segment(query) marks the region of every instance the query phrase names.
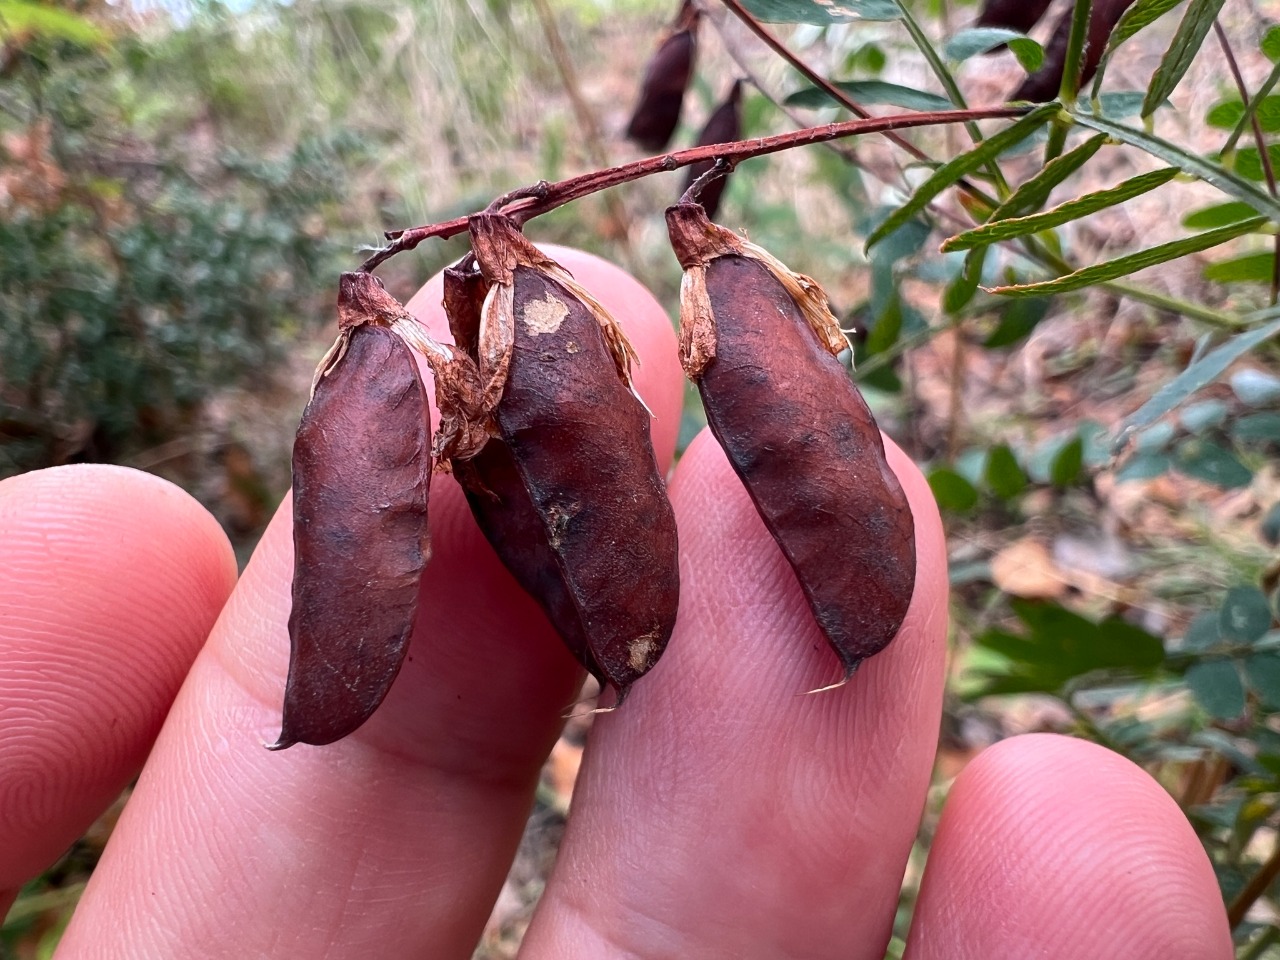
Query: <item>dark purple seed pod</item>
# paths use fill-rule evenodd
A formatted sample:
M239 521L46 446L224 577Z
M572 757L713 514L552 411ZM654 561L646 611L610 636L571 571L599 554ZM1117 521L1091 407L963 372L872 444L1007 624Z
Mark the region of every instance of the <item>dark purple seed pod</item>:
M466 396L479 398L482 393L477 366L482 304L489 286L470 255L444 273L444 303L451 330L461 356L454 362L464 366L466 373L451 377L434 361L438 406L443 411L439 437L442 445L459 438L451 448L436 451L442 467L451 470L462 488L479 527L522 588L539 601L575 659L604 685L607 679L592 655L581 620L557 558L548 543L542 517L531 499L510 448L482 410L483 400L465 401ZM483 423L487 428L473 431L470 443L464 438L468 424Z
M915 588L915 528L906 496L887 462L882 437L864 400L835 356L847 346L819 285L792 272L765 251L710 222L697 204L680 204L667 210L669 234L684 273L681 290L681 359L687 374L698 385L710 427L794 571L819 625L840 660L846 680L863 660L886 647L899 632Z
M705 146L741 140L741 96L742 80L736 80L727 97L712 113L697 140L696 146ZM696 199L703 207L709 218L714 218L730 174L726 174L705 185ZM698 178L712 169L715 160L707 160L691 165L686 176L682 193L686 192Z
M476 342L470 362L475 389L437 391L443 418L456 409L459 427L442 433L436 444L464 488L479 524L509 570L540 604L579 662L624 698L631 685L654 665L670 638L678 603L678 569L675 521L651 444L647 411L633 392L629 374L633 351L614 319L569 274L530 244L509 219L495 213L472 217L471 236L479 277L461 267L446 277L446 308L461 311L449 318L457 342ZM478 319L473 310L480 288L486 291ZM470 441L452 439L469 430Z
M696 55L696 33L700 14L689 0L684 0L674 24L661 40L646 67L638 100L626 129L626 136L646 150L657 152L667 147L678 125L685 93L691 79Z
M978 19L974 24L974 28L1005 28L1027 33L1036 25L1052 3L1052 0L987 0Z
M383 700L405 657L415 618L421 576L430 555L427 522L431 435L427 399L413 354L399 330L414 322L373 276L365 273L343 274L339 293L339 337L317 369L312 395L301 417L293 452L293 495L295 564L289 625L291 652L280 737L271 749L283 749L295 743L326 744L345 737L365 722Z
M1027 77L1009 99L1017 101L1046 102L1055 99L1060 91L1071 27L1072 9L1067 9L1056 22L1045 52L1044 61L1040 69ZM1090 81L1096 72L1110 36L1117 23L1134 0L1094 0L1090 15L1080 81L1081 86Z

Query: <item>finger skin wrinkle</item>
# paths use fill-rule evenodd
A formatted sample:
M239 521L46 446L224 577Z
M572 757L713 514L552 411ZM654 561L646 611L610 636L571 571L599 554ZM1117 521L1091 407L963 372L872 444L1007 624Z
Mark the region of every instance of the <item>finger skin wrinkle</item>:
M0 537L5 559L0 565L0 771L0 888L23 881L60 855L137 772L190 663L235 581L236 569L229 543L213 518L188 495L167 482L133 470L97 465L79 465L29 473L0 482ZM139 522L138 504L146 503L145 522Z
M325 746L266 751L279 730L290 647L288 628L293 568L291 500L285 498L173 707L111 842L62 941L59 960L153 957L169 960L318 957L359 960L372 956L470 958L520 842L541 767L581 686L581 672L533 601L523 593L484 540L454 479L437 476L431 490L430 521L434 555L425 572L411 647L390 691L373 716L349 737ZM638 324L637 348L654 355L651 402L661 411L678 411L681 381L670 320L653 298L602 260L577 255L568 265L587 283L593 270L611 309ZM443 332L438 280L412 299L429 331ZM660 459L673 448L679 417L669 417L655 445ZM624 290L641 291L615 308L616 297Z
M601 718L593 729L556 868L526 938L521 960L629 957L791 958L880 960L891 930L897 893L926 793L941 709L945 627L945 553L937 517L924 507L927 487L900 458L896 463L918 504L920 573L916 596L899 640L870 660L842 688L806 695L839 667L814 621L796 577L717 446L704 434L688 449L670 489L682 535L682 615L665 658L620 712ZM906 676L923 681L905 697Z
M1213 870L1192 828L1170 796L1138 766L1097 745L1060 736L1041 734L1011 738L985 751L963 771L952 788L927 864L907 951L910 960L999 960L1033 956L1070 960L1107 956L1157 960L1228 960L1234 953Z

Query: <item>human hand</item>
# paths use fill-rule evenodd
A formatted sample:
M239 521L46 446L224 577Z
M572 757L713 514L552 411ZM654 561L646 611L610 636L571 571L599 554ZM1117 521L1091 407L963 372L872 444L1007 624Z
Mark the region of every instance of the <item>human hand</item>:
M430 505L434 550L410 656L385 703L365 726L339 744L274 753L289 646L286 627L292 559L289 502L282 506L238 584L227 543L210 516L183 494L153 477L115 468L89 467L37 472L0 485L0 891L0 906L79 834L152 753L63 942L58 958L469 957L516 850L540 770L582 676L539 612L492 555L453 480L437 477ZM682 614L665 657L617 712L596 719L556 867L523 945L521 957L882 957L904 866L921 815L937 740L944 674L947 592L943 531L926 483L896 447L888 453L915 510L919 564L915 597L899 638L839 689L805 697L838 672L793 575L713 440L703 434L684 456L669 487L681 534ZM914 960L1045 956L1227 960L1232 946L1210 863L1174 801L1136 766L1094 745L1056 736L1006 740L972 762L955 782L931 852L907 953ZM655 448L664 467L671 459L683 390L668 318L634 281L597 259L558 250L555 255L618 316L640 351L637 387L655 413ZM438 279L409 304L440 333Z

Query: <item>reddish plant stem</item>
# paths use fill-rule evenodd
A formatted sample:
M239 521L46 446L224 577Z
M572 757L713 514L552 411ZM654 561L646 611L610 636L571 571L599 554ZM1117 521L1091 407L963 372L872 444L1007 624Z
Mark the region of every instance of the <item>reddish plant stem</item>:
M811 68L760 24L737 0L721 0L724 6L774 52L812 83L859 118L868 118L872 115L862 106ZM889 139L921 160L927 159L914 145L900 138L889 135Z
M1229 40L1219 20L1215 18L1213 26L1218 40L1242 101L1246 104L1250 103L1250 97L1242 74L1230 45ZM1250 119L1265 178L1270 192L1273 197L1277 195L1277 182L1263 130L1255 111ZM1271 284L1271 302L1274 306L1280 296L1280 236L1276 236Z
M1026 107L1000 107L913 113L840 122L753 139L691 148L651 157L553 182L538 184L511 192L516 197L502 211L520 224L591 194L658 173L668 172L703 161L721 159L733 163L798 147L852 136L925 126L1017 117L1026 112ZM389 244L373 253L358 269L368 273L394 255L412 249L427 239L452 237L467 231L469 215L451 220L385 234Z
M736 0L721 0L724 6L772 50L808 80L856 116L868 119L871 115L866 109L829 81L816 72L768 31ZM890 131L884 134L887 140L907 152L917 160L927 163L933 162L929 155L905 138ZM965 178L956 183L960 189L980 199L990 202L990 198L983 195Z
M1280 875L1280 842L1277 842L1270 856L1248 882L1228 907L1228 921L1233 928L1239 925L1244 919L1249 909L1270 887Z

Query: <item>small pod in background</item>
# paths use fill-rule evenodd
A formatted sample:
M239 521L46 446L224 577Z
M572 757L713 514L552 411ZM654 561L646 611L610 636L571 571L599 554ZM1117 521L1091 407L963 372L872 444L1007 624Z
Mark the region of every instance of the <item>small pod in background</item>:
M684 272L681 288L681 358L685 372L698 385L710 427L794 571L818 624L842 663L845 681L863 660L881 650L897 635L913 595L916 563L913 519L904 492L887 463L883 441L868 407L836 357L847 345L818 284L794 273L765 251L710 221L699 205L684 202L667 210L668 233Z
M1052 4L1052 0L987 0L975 24L974 28L1001 28L1015 30L1025 34L1032 29Z
M339 282L339 336L317 368L310 399L301 418L293 451L293 499L295 560L289 628L291 651L280 738L270 748L280 750L296 743L325 744L345 737L365 722L383 700L405 657L417 609L420 578L430 555L427 522L431 435L427 397L410 346L417 335L417 324L370 273L346 273Z
M1018 88L1008 99L1015 101L1048 102L1058 96L1062 82L1073 11L1069 8L1060 16L1046 45L1044 62L1039 70L1027 76ZM1090 12L1080 85L1088 84L1096 72L1112 32L1122 16L1135 0L1094 0Z
M675 619L679 588L675 521L651 444L648 412L633 391L630 378L631 346L610 314L564 270L529 243L510 220L494 213L474 216L470 225L476 271L462 264L446 275L446 304L456 343L473 345L474 389L437 391L438 406L454 426L442 430L436 445L463 487L480 526L505 565L539 603L578 661L604 684L614 686L620 704L632 684L652 667L668 643Z
M742 80L736 80L726 98L713 112L698 137L696 147L735 141L741 139L741 96ZM697 200L703 207L709 219L716 215L722 195L730 175L726 175L717 178L704 186ZM705 160L690 166L684 182L683 195L700 176L712 170L715 160Z
M641 84L640 95L626 129L626 137L645 149L655 152L665 149L677 128L687 87L692 76L697 44L696 35L700 14L690 0L683 0L675 21L662 38L647 65Z

